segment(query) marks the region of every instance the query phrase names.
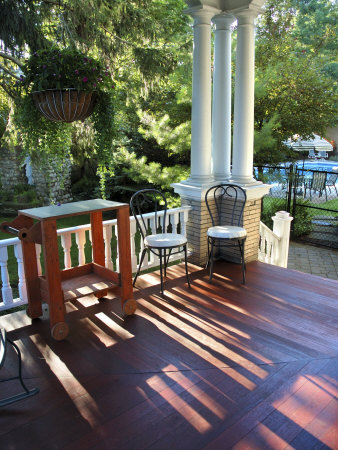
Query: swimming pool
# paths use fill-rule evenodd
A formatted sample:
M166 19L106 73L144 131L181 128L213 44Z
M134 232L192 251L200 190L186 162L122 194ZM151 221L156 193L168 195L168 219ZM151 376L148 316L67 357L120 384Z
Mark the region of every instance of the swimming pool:
M306 161L300 160L296 162L297 168L301 169L304 167L305 170L317 170L331 172L337 172L338 170L338 161L316 160Z

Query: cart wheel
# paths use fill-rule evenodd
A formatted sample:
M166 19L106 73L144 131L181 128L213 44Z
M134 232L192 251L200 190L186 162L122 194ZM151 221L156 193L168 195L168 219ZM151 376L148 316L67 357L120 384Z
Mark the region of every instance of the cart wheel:
M123 305L123 313L126 315L130 315L134 314L134 313L137 308L137 304L135 300L134 299L130 299L126 301L125 301Z
M67 337L67 336L69 332L69 327L67 323L63 322L58 322L52 327L51 332L52 337L56 340L62 340Z

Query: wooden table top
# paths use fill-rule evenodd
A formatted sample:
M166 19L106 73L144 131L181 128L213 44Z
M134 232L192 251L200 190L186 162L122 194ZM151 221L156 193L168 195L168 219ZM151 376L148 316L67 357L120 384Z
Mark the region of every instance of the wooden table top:
M62 218L64 217L85 214L92 212L99 211L112 210L117 209L122 206L129 206L125 203L122 203L100 199L91 199L93 200L88 200L68 203L59 205L55 205L19 210L17 214L27 216L38 220Z

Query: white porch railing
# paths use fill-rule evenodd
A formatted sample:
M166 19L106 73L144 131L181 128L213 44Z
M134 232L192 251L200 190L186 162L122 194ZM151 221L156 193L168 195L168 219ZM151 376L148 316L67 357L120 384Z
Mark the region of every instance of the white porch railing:
M258 259L259 261L287 268L290 232L290 224L293 219L286 211L281 211L276 213L276 214L272 219L274 223L272 232L264 223L260 222L260 239L258 255Z
M0 311L10 309L27 303L27 295L22 253L21 242L18 238L0 240L1 295L0 300ZM63 268L69 268L89 262L86 258L85 246L91 246L90 224L62 229L57 231L63 251ZM103 232L105 244L105 265L112 270L119 272L117 223L116 219L103 222ZM168 210L166 226L174 233L180 232L186 236L186 225L191 207L185 206ZM130 231L132 271L136 271L139 258L143 248L141 240L136 230L136 223L134 217L130 217ZM155 213L150 213L146 215L151 232L155 232L157 226L163 226L163 212L157 212L159 223L155 224ZM159 265L159 258L151 253L143 262L143 271ZM38 258L38 273L42 274L42 267L40 263L41 246L37 244L36 249ZM13 279L13 266L9 271L8 262L10 254L10 260L15 262L14 272L18 275L13 280L10 279L10 272ZM171 256L170 260L175 261L185 257L183 253ZM14 284L18 288L13 288Z
M18 238L0 240L0 264L1 286L0 311L10 309L27 303L27 295L22 253L21 242ZM291 218L288 213L279 212L273 217L274 225L273 232L261 222L260 229L259 261L286 267L287 263ZM63 251L63 268L70 268L76 265L81 265L87 263L86 257L85 246L91 245L90 224L57 230ZM104 222L105 260L105 266L118 272L117 235L117 219ZM172 232L177 233L180 226L180 233L186 235L186 225L191 207L186 206L169 210L167 220ZM131 216L130 221L131 237L131 251L132 271L136 271L139 258L143 249L141 240L136 232L136 220ZM159 260L154 254L150 253L143 263L143 271L159 265ZM155 224L155 213L147 214L149 228L153 233L159 224ZM36 248L39 274L43 273L40 262L41 246L37 244ZM183 258L184 254L176 254L170 260L174 261ZM15 267L8 268L9 255ZM161 223L163 219L163 212L157 213ZM13 271L16 275L14 280Z

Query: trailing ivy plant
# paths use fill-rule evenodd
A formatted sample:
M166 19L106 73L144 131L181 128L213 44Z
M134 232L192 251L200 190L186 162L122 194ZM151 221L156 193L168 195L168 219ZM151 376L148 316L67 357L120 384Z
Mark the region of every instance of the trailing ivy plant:
M101 193L104 198L104 181L112 156L112 149L114 133L113 110L113 99L114 87L108 67L104 67L98 60L83 54L74 49L53 49L36 51L26 62L22 69L23 74L17 84L22 94L15 99L15 110L13 118L15 127L19 132L19 142L23 148L23 157L30 155L34 159L39 158L45 167L50 166L50 160L58 161L58 172L62 174L63 161L71 156L70 148L72 140L73 124L49 121L35 107L31 93L37 90L58 89L73 89L91 91L95 91L97 95L96 102L93 113L87 120L92 125L95 136L94 140L93 157L97 160L99 176L102 181L101 186Z

